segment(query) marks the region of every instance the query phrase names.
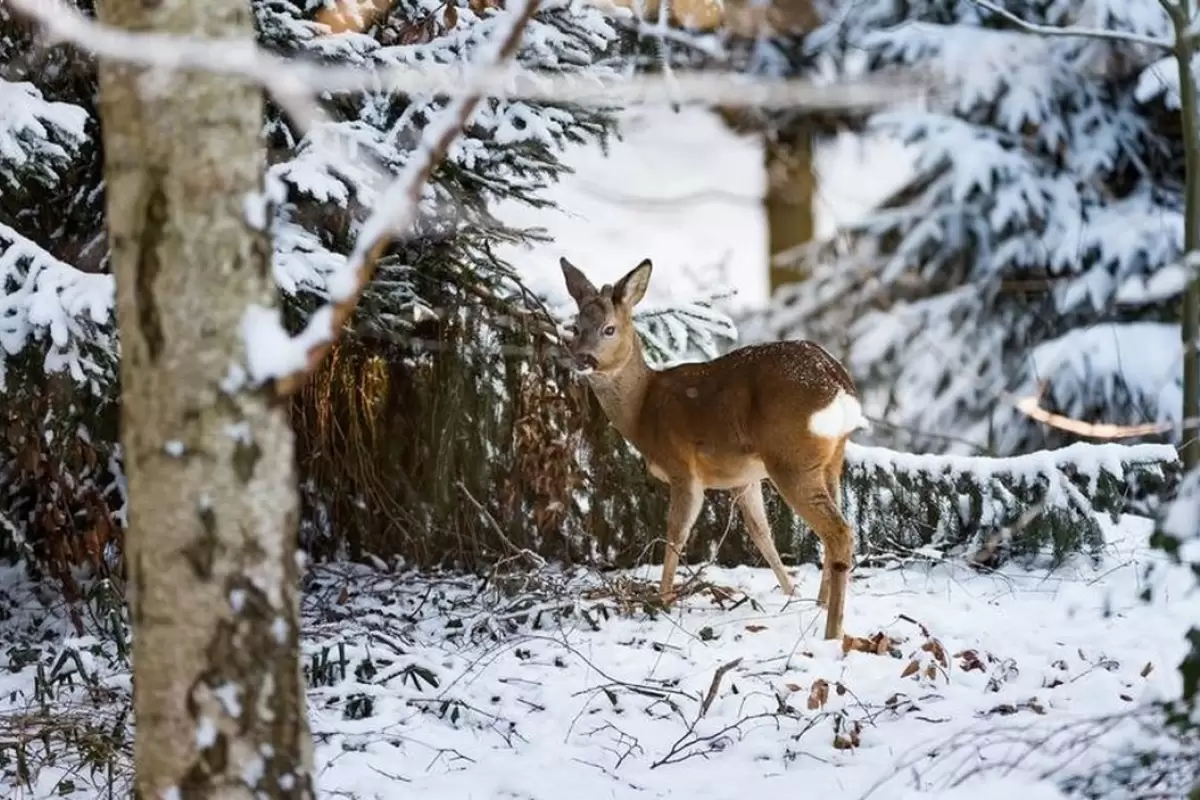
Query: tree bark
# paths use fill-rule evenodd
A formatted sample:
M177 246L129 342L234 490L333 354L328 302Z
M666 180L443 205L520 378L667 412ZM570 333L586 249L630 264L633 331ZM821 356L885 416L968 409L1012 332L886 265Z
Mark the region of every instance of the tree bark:
M815 234L815 205L816 179L813 169L813 143L811 135L803 131L775 141L770 135L763 138L767 184L764 200L768 234L768 253L772 257L798 246L811 242ZM772 294L780 287L803 279L804 273L795 267L779 267L772 264L769 268L769 289Z
M128 598L132 621L138 798L308 798L313 796L312 758L299 657L298 506L292 436L284 408L264 394L243 392L236 377L243 356L238 324L249 301L269 306L275 299L267 234L248 225L243 213L248 194L261 192L265 159L262 142L263 102L261 90L223 76L192 72L168 75L106 63L100 70L100 112L104 147L109 235L118 290L118 320L122 349L122 433L130 503L126 545ZM101 0L98 12L103 22L128 29L248 39L255 35L249 0Z
M1176 40L1175 54L1179 71L1181 124L1185 150L1184 261L1188 276L1181 312L1181 328L1183 367L1183 392L1181 461L1186 470L1195 469L1200 463L1200 362L1197 357L1197 340L1200 335L1200 275L1194 262L1200 249L1200 128L1197 89L1191 66L1195 45L1188 31L1193 17L1191 0L1168 10L1175 28Z

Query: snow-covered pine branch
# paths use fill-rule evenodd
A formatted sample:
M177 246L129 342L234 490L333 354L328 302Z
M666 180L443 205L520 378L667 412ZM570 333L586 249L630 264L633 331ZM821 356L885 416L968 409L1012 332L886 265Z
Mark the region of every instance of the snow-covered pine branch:
M314 315L301 335L294 340L296 348L290 351L258 346L265 342L279 343L282 330L277 311L253 306L248 308L242 325L250 380L257 382L276 379L276 391L283 396L296 390L306 375L316 368L351 315L393 236L405 236L418 214L423 192L437 164L446 156L457 137L462 133L484 96L478 92L456 100L425 126L415 151L399 175L384 189L373 210L358 232L356 243L345 268L335 273L329 287L332 304ZM539 0L520 0L507 11L506 27L497 31L471 76L470 85L475 87L480 77L500 68L517 53L526 27L538 8Z
M68 103L47 101L37 87L27 82L14 83L0 79L0 185L13 192L26 180L52 184L58 182L61 168L65 167L84 139L87 114L79 107Z
M6 385L5 359L18 355L33 344L45 348L42 366L46 374L66 370L77 383L85 385L96 395L103 396L116 379L117 345L114 328L115 285L111 275L85 273L61 261L8 226L0 222L0 288L6 290L0 296L0 395L13 388Z

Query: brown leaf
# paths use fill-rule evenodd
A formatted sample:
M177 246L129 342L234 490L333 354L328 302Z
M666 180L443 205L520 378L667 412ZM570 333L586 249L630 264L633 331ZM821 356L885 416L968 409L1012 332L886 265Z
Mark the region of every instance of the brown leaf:
M939 640L935 638L931 638L922 645L921 649L931 653L937 662L945 669L949 669L949 660L943 646Z
M456 27L458 20L457 6L452 1L446 5L443 15L443 25L448 30Z
M746 630L750 632L759 632L768 628L764 625L753 624L749 624L745 626Z
M936 664L930 663L926 668L924 673L926 678L932 680L936 678L937 673Z
M861 744L861 725L856 720L847 731L837 733L834 738L833 745L835 749L845 750L858 748Z
M870 638L856 637L848 635L843 635L842 648L844 654L854 651L872 654L881 655L890 651L892 647L891 641L886 634L879 632Z
M901 673L901 678L905 678L915 674L919 671L920 667L919 661L916 659L912 659Z
M955 654L955 658L962 659L958 667L963 671L987 671L976 650L966 650Z
M339 593L337 600L337 604L343 605L347 602L348 598L348 586L343 585Z
M825 706L828 700L829 692L829 686L827 681L823 679L818 679L813 684L810 690L810 694L807 701L807 708L810 710L816 710Z
M794 693L800 691L802 687L794 683L785 683L784 685L786 689L790 692Z

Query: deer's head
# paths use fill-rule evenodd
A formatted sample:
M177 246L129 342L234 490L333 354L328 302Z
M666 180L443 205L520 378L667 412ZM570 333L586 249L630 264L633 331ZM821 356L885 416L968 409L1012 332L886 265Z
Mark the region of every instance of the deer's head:
M645 294L652 271L651 261L647 258L613 285L605 285L598 289L579 269L563 258L560 262L568 291L578 306L574 337L567 348L575 362L577 370L583 374L615 372L627 364L638 346L633 320L633 309Z

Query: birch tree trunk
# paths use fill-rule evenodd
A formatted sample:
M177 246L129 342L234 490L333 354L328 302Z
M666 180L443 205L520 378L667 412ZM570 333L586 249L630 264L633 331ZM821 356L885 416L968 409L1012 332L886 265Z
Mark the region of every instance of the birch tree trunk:
M134 635L136 797L145 800L164 798L311 798L312 759L299 658L299 600L296 534L298 503L291 434L284 408L264 395L240 391L237 364L242 363L239 323L248 301L269 305L275 300L267 236L246 224L246 195L260 191L265 161L262 143L263 99L260 90L220 76L198 73L166 75L105 63L100 78L109 234L118 290L118 318L122 349L122 436L129 487L128 592ZM254 37L250 0L100 0L100 19L121 28L246 39Z

